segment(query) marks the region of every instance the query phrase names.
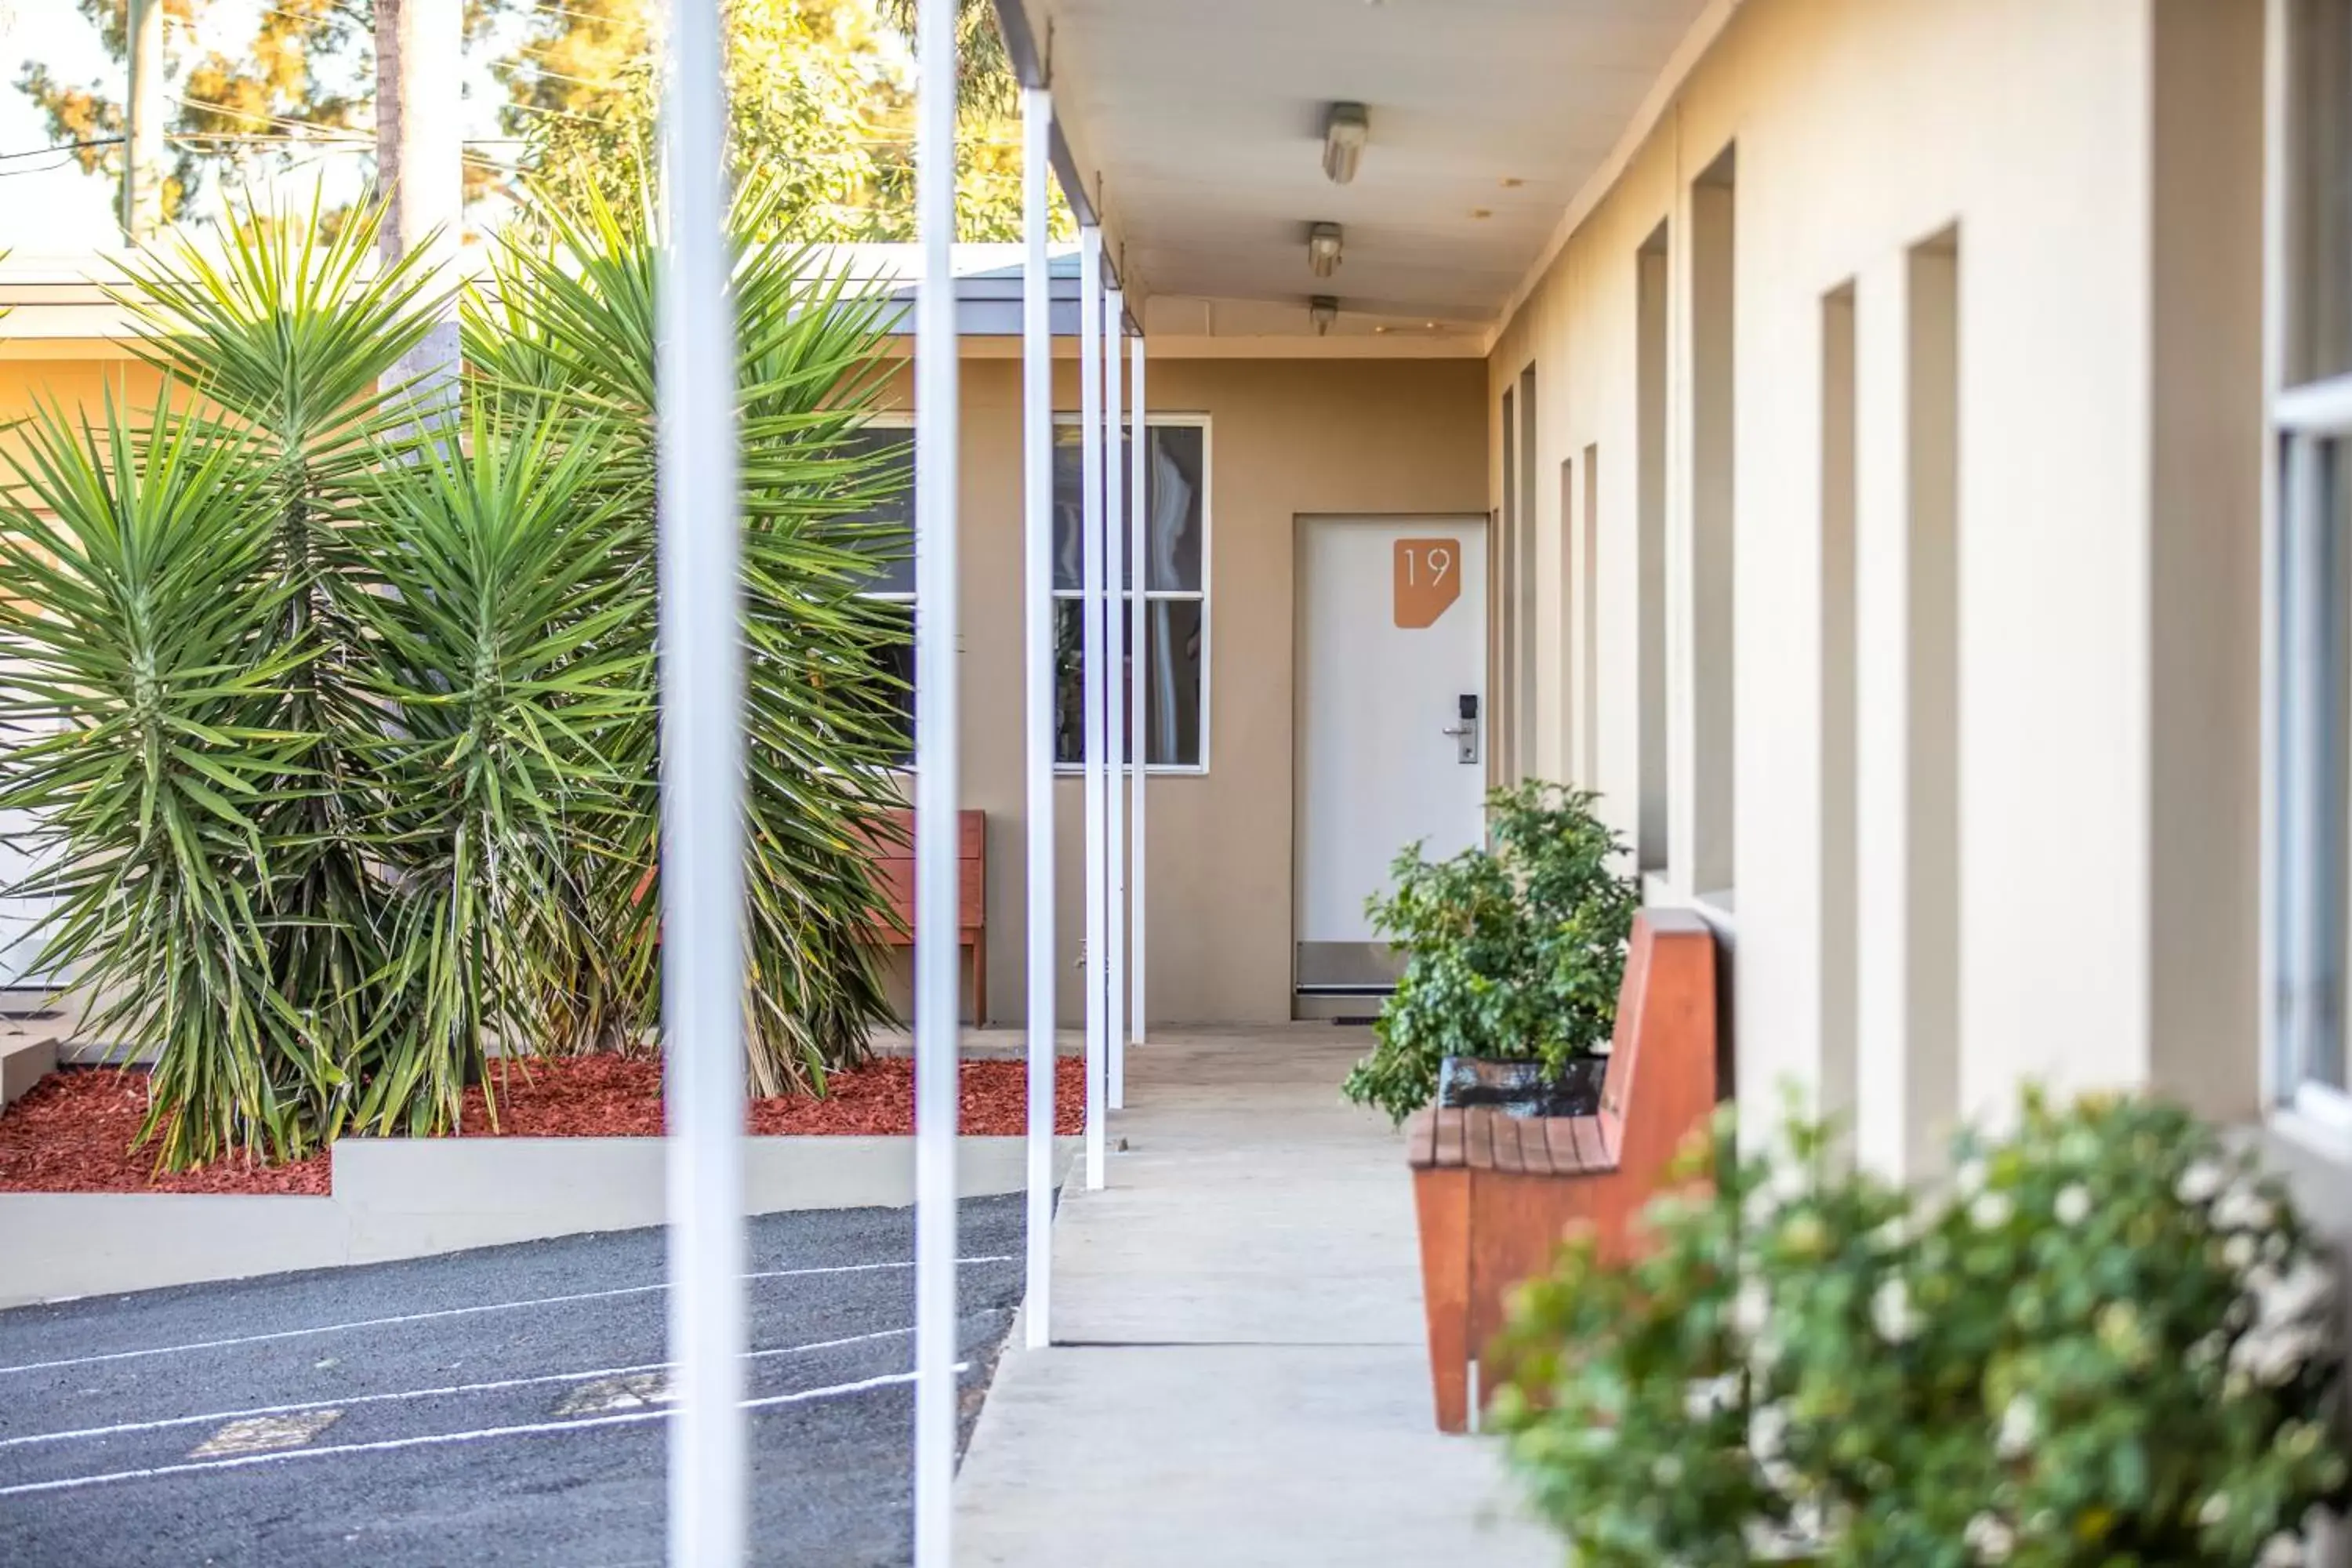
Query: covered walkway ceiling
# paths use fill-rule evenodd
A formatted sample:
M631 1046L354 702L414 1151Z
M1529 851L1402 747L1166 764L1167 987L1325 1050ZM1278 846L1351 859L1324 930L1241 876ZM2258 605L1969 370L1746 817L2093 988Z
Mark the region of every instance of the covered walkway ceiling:
M1017 58L1034 44L1045 58L1070 166L1097 202L1131 284L1172 308L1180 297L1296 307L1237 310L1261 331L1308 331L1308 297L1336 295L1356 331L1369 320L1491 326L1581 187L1601 169L1711 0L998 0ZM1365 104L1370 127L1355 180L1343 186L1326 179L1321 156L1325 111L1336 100ZM1343 226L1343 261L1330 279L1315 278L1307 266L1307 229L1319 221Z

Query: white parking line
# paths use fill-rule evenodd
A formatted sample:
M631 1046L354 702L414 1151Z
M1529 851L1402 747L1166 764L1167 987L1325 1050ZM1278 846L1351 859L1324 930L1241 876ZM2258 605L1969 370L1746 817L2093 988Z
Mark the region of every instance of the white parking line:
M66 1478L0 1487L0 1498L80 1489L118 1482L208 1471L244 1468L299 1459L389 1451L621 1426L669 1418L676 1412L670 1408L657 1408L572 1420L562 1420L314 1447L298 1448ZM759 1409L843 1396L914 1382L912 1372L881 1375L852 1383L742 1401L742 1409ZM957 1373L969 1370L969 1363L957 1363Z
M11 1436L0 1439L0 1448L169 1429L174 1427L331 1408L341 1409L369 1405L453 1396L557 1384L578 1384L592 1380L667 1370L667 1363L649 1363L371 1394L355 1395ZM913 1331L902 1328L750 1352L752 1361L817 1352L906 1336Z
M488 1303L214 1340L121 1351L0 1367L1 1376L158 1356L221 1349L340 1332L374 1329L483 1314L604 1300L663 1291L670 1288L664 1282L516 1301ZM885 1262L769 1270L744 1275L746 1281L912 1269L911 1259ZM1013 1255L985 1255L959 1259L962 1266L1017 1262Z

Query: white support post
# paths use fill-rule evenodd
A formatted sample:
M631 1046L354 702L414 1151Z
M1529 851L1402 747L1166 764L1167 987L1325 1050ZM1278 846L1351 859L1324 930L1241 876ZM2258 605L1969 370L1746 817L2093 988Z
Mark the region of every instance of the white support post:
M955 233L956 0L920 0L918 33L917 226L923 256L917 322L916 973L916 1269L915 1568L951 1568L951 1485L956 1436L958 1050L960 1027L957 518L959 445L959 341L952 247Z
M743 688L735 338L726 226L725 117L719 0L673 0L663 107L667 219L658 300L658 504L664 1042L667 1113L668 1336L677 1399L667 1459L669 1562L719 1567L743 1563L747 1543L743 1141L746 1116L741 1011Z
M1112 1110L1124 1109L1127 978L1126 693L1121 650L1128 627L1119 611L1128 584L1127 540L1123 525L1126 476L1119 470L1123 434L1121 355L1124 335L1123 291L1116 287L1106 290L1104 365L1105 521L1106 707L1108 912L1106 1005L1108 1046L1107 1101Z
M1147 411L1144 338L1139 331L1130 346L1132 392L1129 418L1133 428L1129 492L1129 552L1132 588L1129 609L1130 757L1132 804L1129 818L1129 1039L1139 1045L1147 1039L1147 872L1148 852L1146 805L1149 757L1148 693L1150 655L1148 592L1150 585L1150 453Z
M1025 1341L1033 1350L1051 1343L1050 1319L1056 1047L1055 877L1053 603L1051 284L1047 247L1050 93L1042 88L1024 92L1024 485L1026 686L1026 1015L1028 1079Z
M1103 286L1100 229L1087 225L1080 229L1081 262L1082 646L1087 860L1085 959L1087 1082L1086 1156L1087 1187L1099 1190L1105 1184L1106 1056L1104 963L1107 947L1106 763L1104 713L1103 515L1102 364Z

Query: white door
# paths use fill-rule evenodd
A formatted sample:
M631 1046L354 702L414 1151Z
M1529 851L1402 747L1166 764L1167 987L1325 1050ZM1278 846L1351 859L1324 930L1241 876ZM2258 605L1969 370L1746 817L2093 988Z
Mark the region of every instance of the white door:
M1404 845L1421 840L1429 858L1444 858L1482 842L1486 735L1486 519L1475 517L1314 518L1303 521L1299 542L1294 886L1297 989L1302 1000L1379 994L1388 989L1396 969L1365 914L1366 900L1387 887L1389 864Z

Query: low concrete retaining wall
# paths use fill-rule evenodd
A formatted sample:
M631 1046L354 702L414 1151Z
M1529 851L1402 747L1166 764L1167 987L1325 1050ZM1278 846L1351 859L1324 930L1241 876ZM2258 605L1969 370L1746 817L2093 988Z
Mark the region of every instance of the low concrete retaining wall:
M0 1308L73 1297L406 1258L568 1235L660 1225L665 1217L664 1141L652 1138L477 1138L425 1140L341 1140L333 1148L333 1195L322 1197L121 1194L0 1194ZM914 1142L904 1136L751 1137L746 1143L747 1210L753 1213L911 1205L914 1194ZM1025 1181L1025 1139L970 1136L959 1140L959 1184L967 1197L1018 1191ZM1063 1170L1083 1140L1057 1138L1055 1170Z
M0 1027L0 1110L15 1102L57 1067L58 1044L55 1037L17 1027Z

